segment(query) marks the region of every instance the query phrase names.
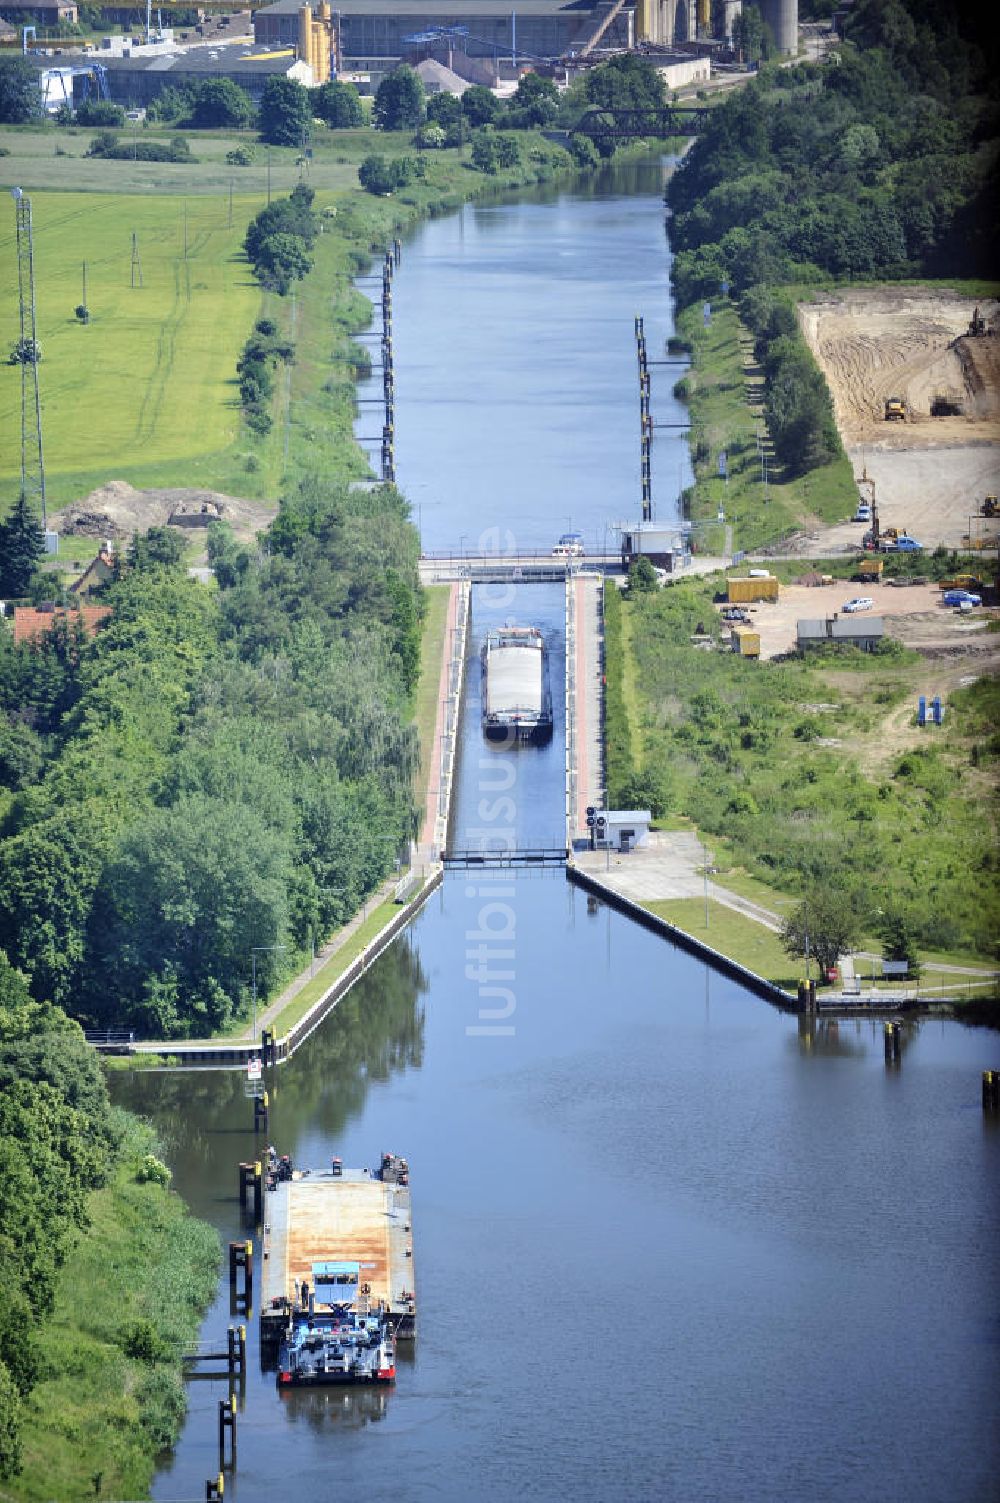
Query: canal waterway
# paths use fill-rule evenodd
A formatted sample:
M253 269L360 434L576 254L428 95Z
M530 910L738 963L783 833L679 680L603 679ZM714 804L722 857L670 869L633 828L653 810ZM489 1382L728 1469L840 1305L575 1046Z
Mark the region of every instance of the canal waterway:
M392 1391L277 1394L273 1374L260 1371L255 1322L238 1430L239 1465L225 1492L242 1503L346 1497L381 1500L814 1500L961 1503L994 1495L1000 1457L1000 1349L996 1241L1000 1196L1000 1137L979 1109L979 1071L998 1062L997 1036L929 1020L905 1027L900 1065L886 1069L879 1026L786 1016L551 874L451 873L410 928L272 1080L270 1139L300 1165L371 1164L388 1148L411 1160L419 1337ZM562 591L554 585L476 591L452 843L559 843L563 826ZM403 250L409 273L442 244L479 246L468 272L487 287L524 281L536 308L557 304L565 286L552 237L580 247L606 223L611 241L664 245L656 180L643 192L551 196L549 204L499 205L428 225ZM115 1076L116 1098L153 1118L164 1136L178 1191L229 1240L241 1235L235 1165L257 1153L241 1076L220 1071ZM549 746L500 752L481 741L475 653L484 629L507 616L538 622L551 649L557 729ZM225 1383L195 1382L180 1447L156 1479L155 1498L198 1498L217 1467L216 1411ZM487 493L439 488L434 529L445 546L459 516L475 531L494 520L496 475ZM563 453L592 443L590 398L533 483L536 498L560 496ZM629 494L609 450L592 446L587 527L604 526L603 497ZM625 289L627 343L651 271L637 255L610 253L600 266L641 266L641 288ZM521 362L505 375L514 390L534 390L540 342L521 340ZM408 365L398 356L400 471L405 486ZM544 543L553 526L526 506L517 529ZM222 1334L231 1317L223 1285L204 1334ZM470 413L454 413L453 439L466 443ZM591 373L565 370L567 412L577 375L586 389ZM502 469L514 437L482 469ZM670 318L661 276L657 319ZM536 429L536 463L549 436Z

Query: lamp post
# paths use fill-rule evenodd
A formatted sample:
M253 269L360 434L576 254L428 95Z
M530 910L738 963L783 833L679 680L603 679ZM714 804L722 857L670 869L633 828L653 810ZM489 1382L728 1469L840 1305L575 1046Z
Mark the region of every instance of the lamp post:
M253 1009L253 1041L256 1042L257 1036L257 1000L256 977L256 955L260 953L283 950L287 947L283 943L265 946L252 947L252 987Z

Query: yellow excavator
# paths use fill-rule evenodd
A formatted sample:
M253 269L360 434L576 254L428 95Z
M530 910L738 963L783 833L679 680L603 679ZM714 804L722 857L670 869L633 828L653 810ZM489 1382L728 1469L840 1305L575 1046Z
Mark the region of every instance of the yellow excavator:
M906 421L906 406L903 398L898 396L891 396L885 399L884 410L884 417L886 421Z

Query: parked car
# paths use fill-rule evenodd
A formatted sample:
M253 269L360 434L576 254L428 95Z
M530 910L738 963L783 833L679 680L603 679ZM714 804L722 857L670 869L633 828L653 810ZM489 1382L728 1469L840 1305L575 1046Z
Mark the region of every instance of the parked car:
M854 518L854 522L871 522L872 518L872 512L870 504L866 502L859 502Z
M746 624L751 624L751 618L748 612L741 607L729 606L722 609L720 614L723 621Z
M981 596L963 589L952 589L944 592L942 599L945 606L961 606L965 605L976 607L982 604Z
M845 613L853 613L872 609L874 602L872 597L856 597L843 604L842 609Z
M900 552L913 552L922 551L922 544L915 539L907 535L904 535L897 538L895 545L895 551Z

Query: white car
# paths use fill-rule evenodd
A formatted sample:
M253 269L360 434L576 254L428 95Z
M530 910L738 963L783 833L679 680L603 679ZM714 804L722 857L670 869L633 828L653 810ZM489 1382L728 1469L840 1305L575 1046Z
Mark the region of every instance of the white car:
M856 597L843 604L842 609L845 613L853 613L872 609L874 602L872 597Z
M871 522L872 518L872 513L870 504L862 501L858 506L853 520L856 522Z

